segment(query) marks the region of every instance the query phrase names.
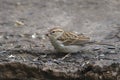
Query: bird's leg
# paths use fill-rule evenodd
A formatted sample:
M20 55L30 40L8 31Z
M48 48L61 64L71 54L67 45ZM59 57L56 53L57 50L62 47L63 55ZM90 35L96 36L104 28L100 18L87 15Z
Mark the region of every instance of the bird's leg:
M71 56L71 53L67 53L66 55L61 58L61 60L65 60L67 58Z

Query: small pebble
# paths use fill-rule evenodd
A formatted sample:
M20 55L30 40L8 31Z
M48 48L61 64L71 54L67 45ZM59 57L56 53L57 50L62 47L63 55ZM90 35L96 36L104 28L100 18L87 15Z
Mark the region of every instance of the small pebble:
M10 58L14 58L16 56L11 55L7 56Z
M102 48L98 47L96 47L92 50L97 51L95 50L100 50Z
M116 53L116 51L115 50L111 50L110 53Z
M31 37L34 39L38 36L37 35L35 32Z
M100 54L100 57L104 57L105 55L104 54Z
M23 22L16 20L14 25L17 26L21 26L25 25Z

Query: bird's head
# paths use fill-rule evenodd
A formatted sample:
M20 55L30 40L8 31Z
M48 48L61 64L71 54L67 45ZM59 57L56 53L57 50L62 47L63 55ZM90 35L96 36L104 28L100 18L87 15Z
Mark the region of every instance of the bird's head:
M60 28L53 28L49 30L47 35L48 37L51 36L57 39L59 37L64 33L64 30Z

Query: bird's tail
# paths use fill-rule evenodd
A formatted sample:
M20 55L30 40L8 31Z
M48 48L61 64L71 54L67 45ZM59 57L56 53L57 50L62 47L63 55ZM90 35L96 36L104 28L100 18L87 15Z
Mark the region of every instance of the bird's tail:
M103 45L111 46L115 46L115 45L107 42L95 41L92 41L88 42L88 44L92 44Z

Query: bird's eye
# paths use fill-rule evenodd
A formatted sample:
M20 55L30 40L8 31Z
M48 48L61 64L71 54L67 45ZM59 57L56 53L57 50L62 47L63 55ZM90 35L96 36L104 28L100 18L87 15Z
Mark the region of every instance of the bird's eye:
M50 34L54 34L55 32L56 31L51 31Z
M55 33L55 31L52 31L52 33Z

